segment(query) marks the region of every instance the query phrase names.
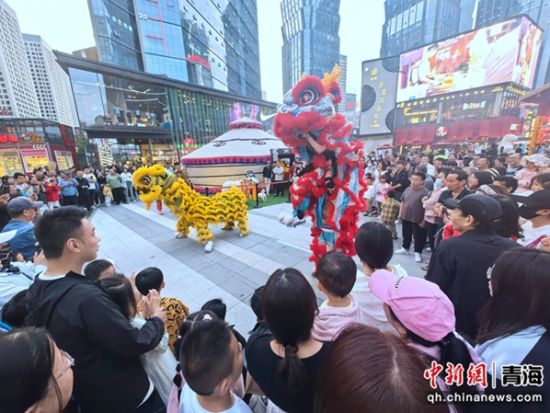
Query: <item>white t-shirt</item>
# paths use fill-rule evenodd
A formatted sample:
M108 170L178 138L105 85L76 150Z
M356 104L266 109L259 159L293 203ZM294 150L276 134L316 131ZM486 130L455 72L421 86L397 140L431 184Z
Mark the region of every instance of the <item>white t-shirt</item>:
M385 332L395 333L395 329L388 321L384 311L383 304L371 291L369 285L369 281L370 277L358 270L357 272L356 281L352 290L351 294L355 301L357 302L360 314L360 322L367 325L375 327ZM392 272L400 276L406 276L407 274L405 270L399 265L390 265L389 268Z
M96 183L97 179L93 173L89 173L84 175L84 178L88 180L90 190L96 190Z
M539 248L540 246L541 237L550 237L550 224L537 228L533 228L531 221L527 221L522 226L524 238L517 241L520 245L524 246L528 246L534 248ZM535 241L540 238L540 240L535 243Z
M282 181L284 178L284 170L282 167L278 166L276 166L273 170L274 177L276 181Z
M200 404L196 393L186 384L183 387L180 398L179 411L181 413L211 413L211 412L203 408ZM233 405L228 409L218 412L221 413L253 413L246 403L233 393L231 393L234 400Z
M124 172L120 174L124 182L131 182L132 180L132 174L129 172Z

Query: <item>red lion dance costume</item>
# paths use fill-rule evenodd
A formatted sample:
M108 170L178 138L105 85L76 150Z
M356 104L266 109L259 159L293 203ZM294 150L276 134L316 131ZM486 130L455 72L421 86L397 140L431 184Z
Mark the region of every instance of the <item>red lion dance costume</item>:
M293 217L280 217L281 222L291 226L308 214L312 220L312 241L310 247L313 254L310 260L316 264L321 257L328 252L336 250L351 256L355 254L354 242L357 226L359 212L364 210L363 196L365 191L365 183L363 179L363 166L359 162L362 155L363 146L361 142L350 142L352 127L343 115L335 112L335 107L341 100L341 92L338 82L340 71L336 66L330 74L326 74L322 80L314 76L303 76L293 89L285 94L283 104L279 106L274 125L275 134L291 147L307 165L299 179L290 187L291 201L294 209Z

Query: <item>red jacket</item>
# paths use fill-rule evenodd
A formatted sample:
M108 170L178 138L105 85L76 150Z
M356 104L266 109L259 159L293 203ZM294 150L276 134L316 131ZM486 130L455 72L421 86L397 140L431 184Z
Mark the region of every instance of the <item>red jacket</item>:
M61 188L60 186L56 184L46 183L44 186L45 190L45 194L47 202L52 202L59 201L60 198Z

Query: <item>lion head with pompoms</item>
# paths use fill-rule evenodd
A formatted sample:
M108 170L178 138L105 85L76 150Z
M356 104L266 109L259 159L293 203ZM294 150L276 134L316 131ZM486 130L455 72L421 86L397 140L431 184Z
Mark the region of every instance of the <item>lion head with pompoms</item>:
M344 117L335 117L336 105L340 103L342 98L339 82L340 70L336 65L330 73L326 73L322 79L315 76L309 76L303 75L300 81L289 91L285 95L282 104L278 106L278 112L275 118L274 127L275 135L282 139L289 147L298 147L307 145L302 135L309 133L315 135L322 131L330 131L326 129L337 129L343 126L346 122Z

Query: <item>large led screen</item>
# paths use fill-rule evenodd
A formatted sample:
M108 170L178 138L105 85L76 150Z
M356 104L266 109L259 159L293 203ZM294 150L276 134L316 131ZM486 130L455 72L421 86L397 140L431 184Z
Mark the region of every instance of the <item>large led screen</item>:
M542 40L542 31L526 17L518 17L467 33L401 54L397 93L397 102L416 99L511 81L531 89L533 84L539 51Z
M360 136L377 135L391 133L393 129L396 86L397 82L397 74L399 67L399 62L397 57L388 57L390 58L379 59L363 62L362 67L361 115L360 116Z

